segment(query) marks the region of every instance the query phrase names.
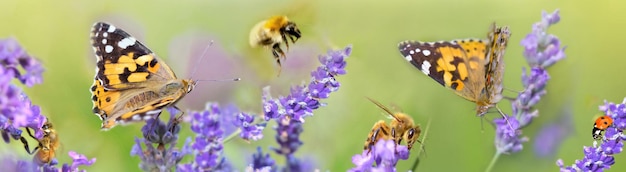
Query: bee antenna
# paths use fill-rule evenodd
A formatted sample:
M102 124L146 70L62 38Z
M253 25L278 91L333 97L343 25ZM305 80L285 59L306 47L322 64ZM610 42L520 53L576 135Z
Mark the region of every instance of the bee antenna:
M207 52L210 47L212 46L214 41L212 39L208 45L207 45L203 51L203 54L202 52L200 59L199 57L195 64L194 69L193 69L191 74L190 77L193 78L193 77L196 72L201 61L205 56L204 56Z
M392 117L398 121L400 121L400 119L398 119L390 109L381 104L381 103L366 96L366 98L376 105L383 110Z

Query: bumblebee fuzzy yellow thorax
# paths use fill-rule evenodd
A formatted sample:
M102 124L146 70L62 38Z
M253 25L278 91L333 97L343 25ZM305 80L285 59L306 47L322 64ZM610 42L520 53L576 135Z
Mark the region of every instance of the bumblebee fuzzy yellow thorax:
M266 21L263 28L267 29L271 31L277 31L281 28L288 24L289 20L286 16L274 16L267 20Z
M260 22L256 24L250 32L249 39L249 44L253 47L262 46L266 46L271 45L276 43L280 43L283 41L282 36L280 32L281 28L285 27L289 22L288 18L285 16L275 16Z

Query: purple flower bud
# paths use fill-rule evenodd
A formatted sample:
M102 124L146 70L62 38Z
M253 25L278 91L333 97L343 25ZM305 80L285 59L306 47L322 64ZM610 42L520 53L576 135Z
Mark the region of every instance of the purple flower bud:
M372 148L370 153L366 150L362 151L364 152L356 155L352 157L352 162L357 166L347 171L355 172L374 171L396 171L395 166L399 160L407 160L409 157L409 151L407 146L403 145L399 145L395 144L393 140L381 140L383 139L377 141L375 145ZM375 167L371 166L375 162Z
M260 139L264 137L262 132L266 125L266 123L258 124L253 124L255 119L254 116L246 114L247 113L238 113L237 119L234 125L238 127L242 130L239 136L245 140L251 140L255 141Z

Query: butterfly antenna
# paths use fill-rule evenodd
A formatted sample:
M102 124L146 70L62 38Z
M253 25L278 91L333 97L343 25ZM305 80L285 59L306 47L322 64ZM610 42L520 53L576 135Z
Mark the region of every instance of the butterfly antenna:
M195 64L194 68L190 76L192 79L194 75L197 72L198 68L199 65L202 60L205 56L205 55L210 47L211 47L214 41L212 39L208 45L207 45L203 51L203 54L202 52L200 59L199 57Z
M401 120L397 118L391 110L383 105L379 102L368 97L365 97L369 100L383 110L392 117L398 121L399 121Z
M198 81L209 81L218 82L233 81L239 81L242 79L240 78L235 78L231 79L213 79L197 80Z

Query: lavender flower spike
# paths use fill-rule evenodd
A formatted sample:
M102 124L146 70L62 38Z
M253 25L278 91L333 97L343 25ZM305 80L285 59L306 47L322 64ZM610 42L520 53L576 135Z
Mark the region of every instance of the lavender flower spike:
M11 140L8 138L19 139L22 132L21 127L28 127L35 130L35 136L40 139L43 135L42 126L45 121L45 117L40 113L40 109L37 105L32 105L30 101L26 95L22 93L21 89L15 85L11 84L11 79L17 79L23 84L29 87L41 83L42 79L41 75L43 71L43 69L38 60L28 55L24 49L13 39L0 39L0 113L0 130L4 141L8 143ZM21 74L20 67L25 72Z
M131 150L131 155L140 157L141 161L139 165L140 169L147 171L152 171L156 170L161 171L166 171L170 170L178 164L186 154L190 154L191 152L188 145L191 140L187 139L186 143L183 145L183 149L179 150L175 147L177 143L178 137L180 130L180 120L173 115L171 115L168 123L166 124L157 118L147 120L146 125L141 128L144 138L135 138L136 143ZM175 114L176 110L173 108L168 108L171 114ZM141 144L145 145L145 149L144 151Z
M546 31L548 27L557 23L560 21L559 10L555 10L553 13L549 14L542 12L542 21L534 24L532 32L525 37L521 42L521 43L525 48L524 54L530 66L533 67L547 68L565 57L564 51L565 47L561 48L560 41L555 35L549 34L548 35Z
M303 144L299 137L303 130L302 126L306 117L313 116L313 111L325 105L319 101L329 97L329 94L338 90L340 84L335 78L336 76L346 74L345 68L347 64L345 60L351 53L352 48L350 46L336 51L330 51L325 55L320 55L318 58L322 65L311 72L311 79L309 84L293 86L289 95L284 97L282 96L276 99L271 97L269 91L269 87L264 88L263 99L264 119L267 121L272 120L276 120L279 125L274 128L277 132L276 139L280 146L279 148L271 148L278 154L285 155L287 163L285 170L292 171L308 171L307 167L298 159L294 156L294 152Z
M583 150L585 155L582 160L576 160L574 164L566 167L561 159L557 160L557 165L560 167L561 171L599 171L608 170L615 163L614 154L622 153L624 145L624 140L626 140L626 136L623 132L626 128L626 97L621 104L616 104L611 102L607 102L599 108L607 116L612 118L614 123L606 129L604 137L601 141L600 145L598 146L596 141L594 141L594 145L590 147L585 146Z
M520 129L530 124L533 118L538 116L538 110L531 108L548 92L545 90L547 82L550 78L546 68L565 57L564 48L560 48L560 40L555 36L546 32L548 26L555 24L561 19L556 9L554 13L548 14L544 11L542 21L534 24L533 31L526 36L521 42L521 45L525 47L524 55L530 67L530 75L527 75L524 68L522 75L522 83L525 88L512 103L512 115L508 117L508 121L514 128L502 125L507 125L506 120L499 118L493 120L496 125L496 131L495 146L497 150L497 154L505 153L505 154L518 152L523 149L522 143L528 141L528 138L524 137Z
M191 147L195 158L193 162L188 164L182 164L178 165L178 171L229 171L230 165L222 155L223 153L223 142L224 132L221 126L220 119L220 115L224 115L220 110L217 104L208 103L205 110L200 112L191 112L191 130L196 134L194 142Z

